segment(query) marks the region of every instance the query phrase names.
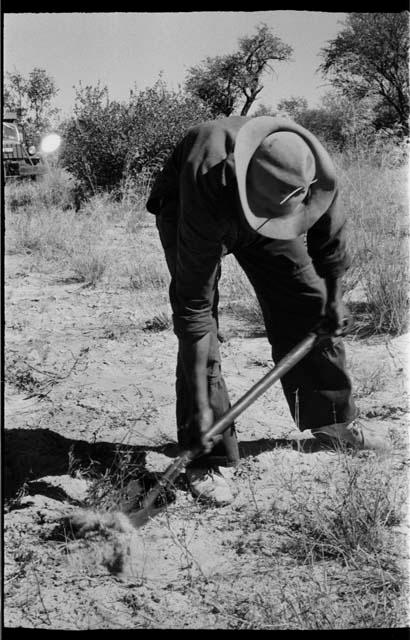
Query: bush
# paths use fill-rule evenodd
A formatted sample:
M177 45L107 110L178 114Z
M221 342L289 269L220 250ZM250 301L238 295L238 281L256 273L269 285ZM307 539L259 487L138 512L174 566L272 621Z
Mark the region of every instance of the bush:
M205 106L194 99L187 96L181 91L169 91L161 79L152 87L142 91L132 90L128 103L109 100L107 87L80 86L77 90L73 117L66 121L62 128L65 142L61 154L61 163L77 177L89 192L95 194L102 190L112 190L130 177L135 178L141 171L156 172L161 168L165 159L188 128L198 122L209 118L209 113Z

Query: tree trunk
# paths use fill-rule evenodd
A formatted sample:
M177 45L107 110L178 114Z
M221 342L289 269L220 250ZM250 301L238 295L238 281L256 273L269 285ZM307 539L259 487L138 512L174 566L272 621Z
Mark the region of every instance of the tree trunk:
M240 115L245 117L248 113L251 107L255 101L258 94L262 91L263 87L264 86L260 86L259 88L251 90L250 94L246 93L245 89L243 92L245 96L246 100L244 105L242 108Z
M246 116L255 100L255 99L256 98L247 96L246 99L246 101L243 107L242 108L240 115L242 116Z

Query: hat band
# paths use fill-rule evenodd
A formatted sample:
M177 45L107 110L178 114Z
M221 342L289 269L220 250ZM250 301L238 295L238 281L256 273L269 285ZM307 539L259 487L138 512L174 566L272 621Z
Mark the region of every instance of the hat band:
M301 187L298 187L289 194L281 201L280 201L279 205L285 204L289 199L295 195L300 191L304 190L306 188L303 186L299 186ZM309 186L310 186L316 182L317 182L317 179L316 179L312 181Z

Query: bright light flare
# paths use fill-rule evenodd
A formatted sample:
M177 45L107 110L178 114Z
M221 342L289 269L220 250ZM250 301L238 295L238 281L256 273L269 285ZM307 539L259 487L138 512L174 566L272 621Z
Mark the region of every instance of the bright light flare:
M56 150L60 146L61 142L61 136L57 134L49 134L42 139L40 147L43 153L50 153Z

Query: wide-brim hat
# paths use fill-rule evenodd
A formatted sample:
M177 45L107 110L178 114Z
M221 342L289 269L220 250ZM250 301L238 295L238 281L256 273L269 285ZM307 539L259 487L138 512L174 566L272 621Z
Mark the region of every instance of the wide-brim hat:
M234 149L235 169L240 201L243 214L250 227L265 237L277 239L292 239L304 234L328 209L335 195L336 179L334 167L329 155L315 136L302 126L284 118L265 116L250 118L238 132ZM258 206L258 199L251 196L258 190L258 179L262 183L260 187L265 199L269 196L268 206ZM276 136L272 135L281 132L288 132L297 136ZM273 149L271 161L269 157L270 149ZM310 192L309 197L305 198L308 188Z

